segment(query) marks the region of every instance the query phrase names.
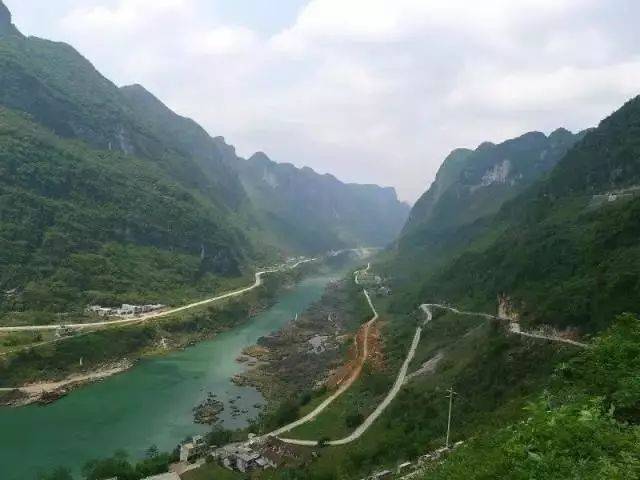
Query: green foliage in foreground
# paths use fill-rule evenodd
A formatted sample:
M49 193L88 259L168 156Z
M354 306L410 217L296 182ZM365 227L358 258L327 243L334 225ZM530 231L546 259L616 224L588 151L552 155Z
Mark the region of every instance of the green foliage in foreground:
M101 480L115 477L119 480L138 480L153 475L166 472L170 462L175 460L174 456L167 454L160 454L153 447L148 450L147 458L138 463L131 463L126 453L121 451L115 453L113 457L102 460L96 460L88 462L82 469L83 478L86 480Z
M148 449L146 458L139 462L132 462L124 451L118 451L111 457L99 460L93 460L86 463L82 470L82 478L85 480L103 480L109 478L116 478L119 480L139 480L146 477L166 472L170 463L177 459L175 454L167 454L159 453L157 447L153 446ZM73 476L69 470L61 467L49 473L45 473L38 476L36 480L73 480Z
M444 462L428 470L425 478L437 480L446 479L489 479L500 478L517 480L536 479L640 479L640 322L635 316L625 315L619 318L614 326L594 342L594 346L570 362L559 366L553 391L532 402L526 410L527 419L506 428L483 434L456 452Z
M553 408L548 401L542 400L532 404L528 409L529 418L523 422L472 442L469 447L453 455L439 467L424 476L430 480L453 479L510 479L517 480L540 479L571 479L592 480L611 479L628 480L640 477L640 428L618 423L610 414L600 400L594 399Z

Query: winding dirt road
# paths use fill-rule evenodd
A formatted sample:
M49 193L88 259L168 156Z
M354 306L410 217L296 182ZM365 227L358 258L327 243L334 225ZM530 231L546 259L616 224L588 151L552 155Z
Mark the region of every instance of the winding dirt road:
M421 338L422 328L433 318L430 310L424 310L426 314L426 318L422 325L417 328L407 355L399 371L393 386L387 395L371 414L349 435L341 439L327 442L328 446L338 446L350 443L358 439L368 430L395 398L405 383L408 369L414 357ZM286 443L305 446L314 446L318 445L318 440L304 440L284 438L279 439ZM375 312L375 309L368 294L365 292L372 308Z
M568 344L587 349L587 344L556 336L550 336L520 331L520 324L513 319L484 313L463 311L456 308L438 304L423 304L419 307L425 314L425 319L422 325L417 328L410 348L403 364L399 371L393 386L387 395L371 414L351 434L344 438L326 442L327 446L341 446L352 442L358 439L368 430L395 398L407 380L407 373L409 366L413 359L421 338L422 328L433 319L432 308L439 308L451 311L457 314L464 315L480 316L489 319L496 319L510 322L509 330L511 333L533 338ZM339 391L322 404L315 410L303 418L266 436L278 436L314 419L344 391ZM319 445L319 440L306 440L285 438L279 437L280 440L286 443L303 446L315 446ZM375 312L375 309L367 292L365 291L371 307ZM355 280L357 284L359 272L355 272ZM356 379L351 378L347 389Z
M354 272L354 280L356 285L360 285L360 282L359 277L361 273L366 272L364 273L368 272L372 264L368 263L366 268L362 270L358 270Z
M340 388L327 398L311 412L297 420L276 430L265 435L260 438L277 437L315 419L319 415L332 403L351 387L360 375L369 353L369 332L372 325L378 320L379 316L367 291L363 290L364 294L374 315L364 326L363 335L363 346L361 355L357 365L348 379L341 384ZM295 442L280 438L281 440L291 444Z

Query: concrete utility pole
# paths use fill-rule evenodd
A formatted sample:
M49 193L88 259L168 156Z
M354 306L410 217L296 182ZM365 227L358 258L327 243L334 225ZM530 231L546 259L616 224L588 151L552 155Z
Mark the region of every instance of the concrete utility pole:
M453 389L453 387L446 391L449 393L449 403L448 422L447 426L446 443L446 448L449 449L450 437L450 430L451 422L452 410L453 396L457 394Z

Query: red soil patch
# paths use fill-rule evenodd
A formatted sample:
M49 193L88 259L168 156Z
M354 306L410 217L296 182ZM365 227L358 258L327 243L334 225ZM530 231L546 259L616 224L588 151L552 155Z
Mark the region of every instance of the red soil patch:
M378 370L383 369L383 363L382 342L380 330L378 326L378 321L369 327L368 350L368 359L362 359L364 347L364 333L367 325L363 325L357 332L354 341L348 351L345 363L332 372L331 372L325 386L331 389L339 387L341 384L352 376L357 369L361 370L365 361L371 365L373 369Z

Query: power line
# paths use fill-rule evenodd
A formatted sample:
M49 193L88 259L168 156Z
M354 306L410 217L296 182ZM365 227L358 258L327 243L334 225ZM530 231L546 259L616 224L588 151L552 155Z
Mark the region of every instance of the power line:
M447 390L449 398L449 403L448 420L447 427L446 442L445 446L448 450L449 449L450 437L450 432L452 412L453 400L454 395L457 395L452 386L451 388Z

